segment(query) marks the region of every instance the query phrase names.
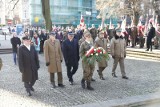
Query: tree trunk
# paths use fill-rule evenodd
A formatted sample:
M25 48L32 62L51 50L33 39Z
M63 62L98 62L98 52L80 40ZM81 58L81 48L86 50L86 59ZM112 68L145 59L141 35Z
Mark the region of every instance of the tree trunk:
M42 6L42 13L45 20L46 28L47 31L52 31L52 24L50 12L50 0L41 0Z
M136 27L138 25L139 19L139 13L134 11L133 14L133 23Z

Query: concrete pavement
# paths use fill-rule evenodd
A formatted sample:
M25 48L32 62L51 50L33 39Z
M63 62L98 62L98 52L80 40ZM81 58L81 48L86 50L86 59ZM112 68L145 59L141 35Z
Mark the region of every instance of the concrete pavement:
M68 81L67 77L66 68L64 62L62 63L63 71L64 83L66 86L64 89L60 88L52 89L49 80L49 75L47 71L47 66L46 68L43 54L39 54L40 62L39 79L36 83L34 87L36 91L34 92L32 97L27 96L21 80L21 74L17 66L13 64L12 54L4 54L0 56L3 61L4 66L0 72L0 107L67 107L71 106L84 107L103 107L118 106L135 107L134 105L126 105L129 104L138 104L136 107L150 107L150 104L146 103L149 99L145 99L150 95L150 100L155 98L160 92L160 74L159 69L160 71L159 61L127 57L125 61L125 66L127 75L129 78L129 80L122 80L119 66L116 71L119 78L114 78L111 76L111 72L113 60L111 58L108 63L109 66L105 69L104 73L105 81L100 80L97 74L96 69L97 71L97 65L93 76L96 80L96 82L93 82L92 85L95 89L94 91L83 90L80 85L80 81L82 77L82 70L81 61L79 64L79 68L77 72L74 77L75 85L71 86ZM10 40L11 36L7 36L7 40L5 42L2 35L0 35L0 43L3 43L0 48L7 48L11 47ZM155 107L160 104L159 101L153 104ZM137 102L139 101L143 102L143 104ZM135 99L140 98L139 100Z
M104 105L103 107L107 104L107 101L112 101L112 100L116 101L118 99L127 99L131 97L142 95L147 95L151 93L160 92L160 74L159 70L160 68L159 64L160 62L140 59L127 58L125 62L127 75L129 78L129 80L123 80L118 66L117 71L118 78L114 78L111 76L111 72L113 60L111 58L108 64L109 66L105 69L104 73L105 81L100 80L98 76L96 70L93 77L96 79L96 82L92 82L92 85L95 89L95 91L90 91L82 89L80 85L80 81L82 77L82 70L81 61L79 64L79 68L77 72L74 77L75 85L71 86L68 81L65 66L63 61L63 71L64 83L66 87L62 89L62 88L51 89L51 86L49 80L49 75L47 71L47 67L45 65L44 59L43 55L39 55L40 61L39 79L36 83L34 87L36 91L34 92L32 97L26 96L25 90L21 81L21 74L19 71L18 67L13 64L12 55L8 54L9 55L1 55L4 65L0 74L0 107L10 107L14 106L19 107L61 107L76 106L80 105L80 107L84 104L86 105L82 107L100 107L93 104L98 104L103 103ZM119 102L115 102L118 104L121 104ZM92 106L88 106L89 103Z

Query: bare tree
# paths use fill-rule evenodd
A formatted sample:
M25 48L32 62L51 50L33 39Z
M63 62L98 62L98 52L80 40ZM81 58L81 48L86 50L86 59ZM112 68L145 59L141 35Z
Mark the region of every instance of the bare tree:
M97 10L101 11L99 12L101 13L97 16L99 17L103 15L100 15L104 12L102 11L104 8L108 8L106 9L108 10L106 15L109 17L112 16L116 16L120 17L126 15L127 15L131 16L133 20L133 24L136 25L138 24L139 18L142 14L143 15L147 7L149 12L149 8L151 8L151 4L149 0L97 0L96 5Z
M104 27L104 23L106 18L109 18L113 16L117 16L117 13L114 12L118 9L114 7L119 7L119 4L120 0L96 0L96 9L100 11L99 16L98 14L97 18L101 18L102 20L101 27L103 28Z
M154 13L155 11L155 16L158 18L156 18L158 23L160 23L160 0L152 0L152 2L151 2L153 7Z
M52 24L50 12L50 0L41 0L42 6L42 13L45 20L46 28L46 30L51 31L52 29Z
M20 1L18 0L11 0L9 3L9 4L13 2L14 4L11 11L13 11L18 3Z

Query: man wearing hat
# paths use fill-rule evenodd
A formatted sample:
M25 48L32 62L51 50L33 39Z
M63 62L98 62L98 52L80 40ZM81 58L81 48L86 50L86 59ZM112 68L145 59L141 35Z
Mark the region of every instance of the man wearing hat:
M116 32L116 34L114 38L112 38L111 42L111 46L110 48L112 57L114 61L113 63L112 74L113 77L117 77L115 71L117 67L118 62L120 65L121 72L123 80L124 79L128 79L128 77L126 76L124 64L124 59L126 56L126 44L125 40L121 35L121 29L117 29Z
M79 56L79 47L78 42L75 38L74 40L74 33L70 32L68 34L68 39L66 39L63 43L63 48L62 46L63 51L63 55L65 60L65 62L67 69L67 75L71 86L72 84L73 86L73 76L76 72L78 68Z
M39 62L37 53L34 47L35 46L30 45L31 43L28 37L24 37L22 38L23 44L23 45L19 47L18 55L19 69L22 74L22 80L24 83L24 85L26 89L28 96L29 96L33 95L31 93L31 91L35 91L34 90L33 86L38 78L38 72L37 72L39 68Z
M91 82L93 74L95 68L95 64L93 63L94 64L90 64L86 62L83 60L82 61L83 73L83 77L81 81L81 85L83 89L85 88L86 84L84 83L87 83L87 89L89 90L93 90L95 89L91 87ZM90 32L86 32L85 34L84 32L85 41L83 42L82 43L80 47L80 56L83 57L86 53L89 49L90 51L90 49L93 45L93 40L91 36Z
M106 51L107 51L107 39L104 38L104 31L100 31L98 35L98 37L95 41L95 47L98 47L96 48L101 47ZM103 76L103 73L102 73L104 70L108 65L106 59L102 59L101 62L98 62L99 71L98 69L97 71L101 80L105 80Z
M61 64L63 59L62 51L61 50L61 46L59 40L57 40L55 36L56 36L56 33L55 32L51 32L49 35L49 39L45 41L44 46L44 53L46 64L47 68L48 66L48 71L50 74L50 81L54 89L56 87L55 82L55 78L54 80L55 73L57 73L58 81L58 86L60 87L64 87L63 83L62 70Z

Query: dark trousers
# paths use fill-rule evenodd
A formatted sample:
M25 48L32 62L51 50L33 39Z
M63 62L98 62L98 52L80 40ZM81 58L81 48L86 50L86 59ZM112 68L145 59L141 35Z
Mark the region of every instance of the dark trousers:
M58 85L59 84L63 84L62 72L57 72ZM54 80L55 76L54 78L55 74L56 73L50 73L50 80L51 84L55 84L55 78Z
M139 42L140 48L143 48L144 46L145 40L146 39L142 37L144 36L140 36L139 38Z
M35 83L37 81L35 80L31 82L24 82L24 87L27 89L25 90L30 90L31 86L32 88Z
M99 67L99 72L98 73L101 79L102 76L103 78L103 73L102 73L106 67Z
M41 40L40 43L40 51L38 52L42 53L43 52L44 40Z
M70 82L73 82L73 76L76 72L78 68L78 64L76 64L73 66L67 65L67 75Z
M132 37L131 44L132 42L132 47L135 47L136 43L136 37Z
M124 62L124 58L119 57L115 57L114 60L112 69L112 73L116 74L115 73L115 71L117 67L118 63L119 63L121 71L122 76L126 76Z
M147 50L151 49L152 52L152 38L147 38Z

